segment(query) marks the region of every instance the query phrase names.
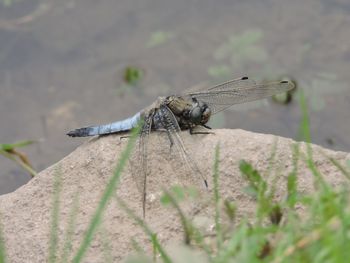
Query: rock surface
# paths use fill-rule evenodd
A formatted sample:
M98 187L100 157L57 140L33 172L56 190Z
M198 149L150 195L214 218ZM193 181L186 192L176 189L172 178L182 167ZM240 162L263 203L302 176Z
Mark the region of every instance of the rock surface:
M147 180L147 190L146 221L157 234L163 244L181 243L183 237L182 228L175 211L160 204L159 199L162 189L174 184L187 185L194 185L200 189L201 198L183 206L189 217L209 228L214 223L213 210L213 203L208 201L212 196L212 175L215 146L220 145L219 185L222 196L234 201L237 206L239 216L253 214L255 207L254 200L241 191L247 184L242 177L238 168L239 161L243 159L249 162L260 171L266 171L271 164L271 171L264 174L272 179L277 178L276 198L280 199L285 197L286 177L292 168L292 146L295 142L290 139L269 135L253 133L241 130L215 130L215 134L189 136L188 132L181 133L185 144L195 162L199 165L201 170L208 178L209 190L205 190L202 179L186 172L180 162L175 164L169 148L160 146L167 143L165 134L152 133L149 143L149 161L150 173ZM65 236L76 198L79 204L76 213L72 235L72 251L68 257L72 258L80 244L91 217L128 139L120 139L120 134L90 139L59 162L43 171L26 185L11 193L0 197L0 216L9 262L47 262L49 248L54 182L57 175L61 177L61 186L58 237L59 248L57 254L62 255ZM141 229L117 204L116 199L112 199L105 211L101 226L82 262L105 262L106 246L110 247L110 252L114 262L118 262L133 251L131 239L136 239L146 250L151 251L150 242ZM345 180L337 168L332 165L326 156L330 156L342 163L350 159L349 153L331 151L312 144L314 160L317 166L328 182L335 186L342 184ZM132 176L133 163L125 168L116 192L138 215L142 216L141 195ZM298 189L303 192L313 191L313 176L302 161L299 166ZM275 146L275 158L270 158ZM301 144L302 151L305 152L305 145Z

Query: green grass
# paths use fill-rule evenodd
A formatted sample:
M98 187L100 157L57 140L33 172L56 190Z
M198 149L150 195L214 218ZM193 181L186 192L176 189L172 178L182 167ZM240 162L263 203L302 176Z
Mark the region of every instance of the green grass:
M32 167L29 160L26 155L18 150L17 148L24 147L34 143L36 141L27 140L11 144L0 144L0 154L9 159L13 161L25 170L33 177L34 177L38 174L37 173Z
M163 262L170 263L171 261L168 254L167 254L165 250L158 240L157 235L156 233L151 230L151 229L142 218L138 217L128 206L123 200L119 199L117 199L117 201L122 209L129 215L129 217L133 219L142 229L149 238L153 246L153 260L155 261L158 252ZM134 239L134 246L138 248L137 249L140 253L140 247L136 242Z
M66 230L64 234L62 250L61 255L60 262L67 262L70 256L72 248L72 244L71 244L73 236L75 224L76 224L76 219L78 214L79 206L79 192L77 191L74 196L73 199L72 205L68 218L67 226Z
M58 232L60 205L60 195L62 187L61 172L61 167L56 167L54 182L53 189L53 197L52 210L51 219L50 234L49 251L49 255L48 262L52 263L56 262L57 258L58 243L59 241Z
M140 82L143 77L144 73L142 69L135 67L131 66L127 66L124 71L124 76L123 74L124 81L128 84L132 85L136 85Z
M220 249L222 245L223 241L223 237L222 228L220 221L220 206L219 206L221 198L219 192L219 181L218 183L219 177L219 161L220 151L219 144L217 144L215 151L215 155L213 173L214 194L215 208L215 227L217 238L217 245L218 249Z
M5 247L2 231L1 219L0 221L0 263L5 263L6 261L6 256ZM0 215L0 220L1 218L1 213Z

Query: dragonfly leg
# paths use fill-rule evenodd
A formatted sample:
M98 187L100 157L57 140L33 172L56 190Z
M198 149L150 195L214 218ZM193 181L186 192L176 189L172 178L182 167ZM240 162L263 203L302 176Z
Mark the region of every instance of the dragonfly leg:
M200 125L208 129L213 129L211 127L205 124Z
M215 134L214 132L208 131L194 131L193 128L190 128L189 130L191 135L198 134ZM208 129L210 129L212 128L206 125L200 125Z
M169 131L167 129L166 131L167 135L170 142L170 149L172 149L173 144L174 146L174 141Z
M168 137L170 144L170 148L173 146L174 142L173 138L171 136L170 132L168 130L164 129L158 129L157 131L159 132L166 133Z

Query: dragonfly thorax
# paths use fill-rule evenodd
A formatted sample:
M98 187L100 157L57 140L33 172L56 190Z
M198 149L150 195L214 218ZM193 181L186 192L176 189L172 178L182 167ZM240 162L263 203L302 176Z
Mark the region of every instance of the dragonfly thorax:
M165 99L165 103L173 113L179 126L181 130L191 129L198 125L202 125L206 124L209 120L211 113L211 111L207 104L204 102L195 98L191 98L178 96L170 96Z

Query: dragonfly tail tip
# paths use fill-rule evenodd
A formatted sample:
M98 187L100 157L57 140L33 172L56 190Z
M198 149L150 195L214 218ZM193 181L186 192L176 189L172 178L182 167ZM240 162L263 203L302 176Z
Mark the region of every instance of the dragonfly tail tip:
M65 134L71 137L76 137L76 135L74 131L71 131L67 133Z

